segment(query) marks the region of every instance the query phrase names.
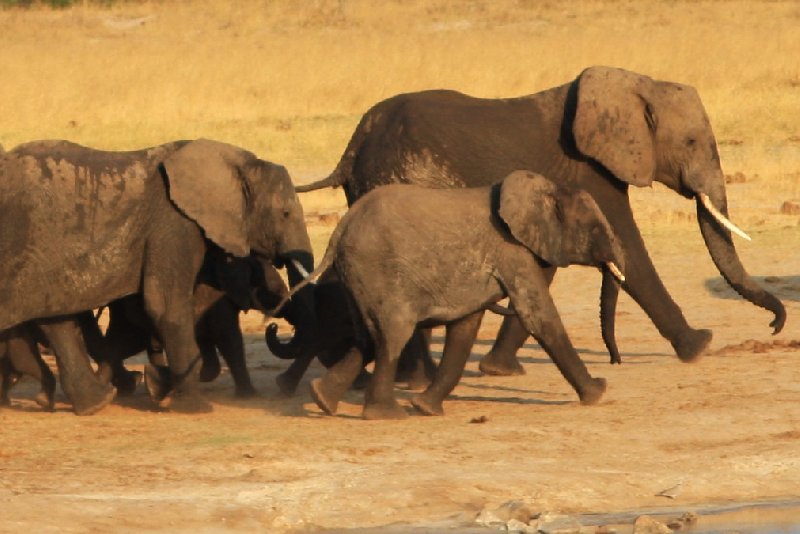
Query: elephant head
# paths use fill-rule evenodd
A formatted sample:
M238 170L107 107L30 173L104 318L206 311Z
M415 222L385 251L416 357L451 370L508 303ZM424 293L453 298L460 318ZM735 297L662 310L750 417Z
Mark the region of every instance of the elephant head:
M775 317L771 324L775 333L780 331L785 321L785 309L780 301L761 287L747 274L738 257L731 236L731 231L750 239L729 220L724 180L715 138L709 120L696 90L689 86L661 81L620 69L605 67L591 67L583 72L578 79L572 134L578 151L596 161L623 183L638 186L649 186L655 179L687 198L696 200L700 229L713 261L726 281L745 299L774 313Z
M303 211L286 168L260 159L248 151L220 142L201 139L183 145L163 161L162 165L170 199L181 212L197 223L207 238L225 252L235 257L244 258L252 254L279 267L286 267L291 286L299 283L313 268L313 254L304 219ZM312 291L310 289L295 297L313 313Z
M592 197L584 191L572 191L556 185L541 175L527 171L514 171L499 184L499 206L497 212L514 238L541 259L554 266L563 267L573 264L603 266L620 281L624 281L625 256L622 248L609 223Z

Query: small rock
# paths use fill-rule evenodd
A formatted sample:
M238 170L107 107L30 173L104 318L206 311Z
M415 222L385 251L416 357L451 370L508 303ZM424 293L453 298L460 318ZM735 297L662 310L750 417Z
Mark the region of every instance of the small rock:
M536 527L530 526L526 523L513 518L506 523L506 528L507 532L513 533L530 534L538 534Z
M616 534L617 532L618 531L614 528L606 525L601 525L600 527L599 525L595 531L595 534Z
M784 201L780 209L780 213L787 215L800 215L800 200L793 199Z
M485 423L488 421L488 417L484 415L480 415L482 416L472 418L469 422L469 423L474 424L480 424Z
M243 454L244 458L252 459L255 458L255 455L251 453L248 452Z
M580 534L582 527L581 523L575 518L571 516L546 512L539 515L536 521L531 525L535 527L535 531L544 534Z
M514 500L501 504L498 508L493 511L496 516L500 518L504 523L514 519L523 523L528 524L531 520L534 514L524 502Z
M675 530L680 530L686 527L690 527L694 525L697 521L697 515L691 512L686 512L680 517L668 523L667 525L670 529Z
M634 523L634 527L633 534L672 534L673 530L666 525L646 515L638 517Z
M475 520L476 523L490 528L504 526L506 522L500 518L495 514L493 512L486 509L483 509L478 515Z

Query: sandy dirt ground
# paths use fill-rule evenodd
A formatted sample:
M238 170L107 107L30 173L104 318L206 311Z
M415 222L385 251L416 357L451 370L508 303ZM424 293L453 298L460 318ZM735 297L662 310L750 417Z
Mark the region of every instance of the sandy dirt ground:
M43 413L29 400L35 389L29 381L18 386L12 407L0 410L0 532L106 532L114 528L167 532L284 531L306 532L324 528L372 527L395 523L444 525L471 522L480 511L513 499L523 501L533 510L578 513L669 507L679 510L702 505L798 498L800 486L800 350L791 343L800 338L800 265L797 254L800 238L796 217L785 216L762 227L750 228L754 241L737 245L746 267L786 303L789 318L783 334L770 336L769 314L736 298L720 279L695 228L689 223L645 234L651 255L667 286L693 326L714 329L714 338L707 354L696 363L683 365L631 298L623 295L618 310L618 337L624 364L611 367L600 337L598 315L599 273L587 268L571 268L558 274L552 291L574 343L594 375L608 378L609 388L600 405L584 408L537 344L529 342L519 354L527 375L516 377L484 377L477 370L478 360L490 347L500 319L487 316L463 380L446 404L444 417L424 417L411 412L407 421L370 422L359 419L362 394L350 392L337 417L324 416L308 397L306 380L294 398L278 398L273 377L287 366L265 351L262 316L244 315L250 371L262 397L245 401L235 400L229 375L203 386L215 409L207 415L154 412L143 389L92 417L76 418L60 395L56 413ZM656 494L672 486L680 486L673 500ZM407 407L411 393L399 386L396 394ZM442 330L437 330L434 351L441 352ZM309 376L319 376L323 370L316 365ZM141 356L131 366L141 367Z

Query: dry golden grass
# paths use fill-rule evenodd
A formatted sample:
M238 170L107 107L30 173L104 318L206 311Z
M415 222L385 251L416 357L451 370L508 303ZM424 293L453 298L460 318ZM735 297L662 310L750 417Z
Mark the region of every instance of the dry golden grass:
M62 138L109 149L135 148L179 138L212 137L250 148L263 157L286 164L299 182L319 177L333 168L361 114L377 101L396 93L443 86L486 97L524 95L573 79L586 65L609 64L698 87L720 142L726 172L744 171L755 195L776 211L783 197L800 197L800 3L736 1L608 1L542 2L534 0L397 0L228 1L201 0L179 2L126 2L107 8L90 5L59 11L44 9L0 11L0 141L7 147L36 138ZM736 199L738 186L730 186L732 199Z

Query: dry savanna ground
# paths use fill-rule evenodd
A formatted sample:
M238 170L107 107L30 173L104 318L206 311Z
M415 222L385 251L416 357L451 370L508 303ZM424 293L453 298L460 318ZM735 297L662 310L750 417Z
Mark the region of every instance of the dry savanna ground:
M426 1L315 0L311 1L245 1L121 2L108 6L87 2L67 10L0 9L0 142L7 148L32 139L63 138L106 149L132 149L180 138L209 137L237 144L287 166L298 182L318 178L333 168L361 114L374 102L400 92L444 86L487 98L527 94L573 79L586 65L609 64L698 87L720 144L732 215L755 239L737 243L746 267L784 300L790 317L783 333L771 338L766 313L735 298L718 276L694 224L693 205L660 187L632 192L635 211L657 269L692 325L714 329L715 337L706 356L694 365L681 364L641 310L624 295L618 310L618 337L625 364L609 367L597 319L598 275L577 267L558 274L553 292L572 339L593 373L609 379L609 392L597 407L581 407L544 353L532 342L520 353L527 375L510 378L479 377L477 362L494 338L499 319L487 318L464 378L439 419L413 416L402 422L368 422L358 419L361 394L350 392L338 418L323 417L302 388L294 399L277 399L274 376L287 365L268 354L262 340L263 317L246 314L249 365L262 398L234 401L228 375L204 387L215 408L211 414L196 416L152 412L143 392L86 419L72 416L61 396L56 414L40 413L29 399L34 385L21 383L14 406L0 411L0 531L104 532L113 529L163 531L293 531L403 524L455 525L511 499L525 502L531 510L577 513L668 508L677 512L724 504L798 499L800 484L800 368L797 349L800 290L800 31L800 6L797 2L440 0ZM339 191L302 196L315 248L321 253L344 203ZM678 485L672 499L655 494Z

